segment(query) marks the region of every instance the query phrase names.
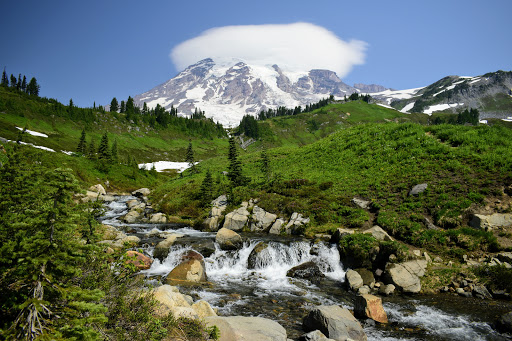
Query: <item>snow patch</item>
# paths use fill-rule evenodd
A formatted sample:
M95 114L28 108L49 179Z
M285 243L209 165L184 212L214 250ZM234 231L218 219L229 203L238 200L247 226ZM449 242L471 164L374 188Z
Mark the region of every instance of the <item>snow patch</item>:
M506 119L502 119L502 121L508 122L512 122L512 117L507 117Z
M371 94L374 96L380 96L387 97L386 100L389 105L393 99L407 99L411 98L419 92L417 91L419 91L425 87L419 87L421 88L416 88L401 90L386 90Z
M464 103L455 103L453 104L441 104L435 105L428 107L426 110L422 111L426 114L430 115L434 112L436 111L440 111L456 107L462 105L464 105Z
M482 124L488 124L488 121L486 120L479 120L479 123Z
M157 172L162 172L162 171L171 169L176 170L180 173L189 168L190 168L190 166L188 162L180 162L162 161L158 161L156 162L139 164L138 167L141 169L151 170L154 167ZM194 163L198 165L198 162Z
M48 135L47 135L43 133L38 132L30 130L26 130L27 133L33 136L43 137L48 138ZM18 130L23 131L24 129L25 128L17 127L16 127Z
M410 109L411 110L414 106L415 102L411 102L413 103L408 103L405 107L400 110L402 113L408 113Z

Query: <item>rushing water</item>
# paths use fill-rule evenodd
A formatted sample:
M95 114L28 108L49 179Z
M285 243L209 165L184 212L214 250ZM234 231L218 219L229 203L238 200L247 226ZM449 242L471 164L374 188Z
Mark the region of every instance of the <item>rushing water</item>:
M345 273L335 246L322 243L314 244L307 240L263 235L242 235L246 241L241 249L236 251L223 251L214 243L215 233L207 233L171 224L131 224L125 229L142 238L142 246L147 254L152 255L154 244L161 240L148 236L152 229L172 231L184 235L171 248L167 257L161 262L155 259L150 269L141 272L157 283L178 264L182 254L192 249L198 251L209 242L212 246L210 252L204 253L207 276L213 286L201 288L179 288L182 292L207 301L222 315L262 316L277 321L287 329L288 337L296 339L303 333L301 329L302 319L312 307L322 304L332 305L336 304L351 309L355 295L344 290L343 284ZM500 314L512 309L504 303L488 310L489 303L479 300L442 295L382 298L390 323L385 326L362 322L369 340L508 340L492 329L489 323ZM315 262L325 276L313 284L309 281L287 277L286 273L290 268L309 261ZM102 222L118 227L127 226L116 218L127 213L126 202L134 197L121 197L109 205ZM268 247L261 252L253 269L248 269L248 259L251 252L260 241L268 242Z

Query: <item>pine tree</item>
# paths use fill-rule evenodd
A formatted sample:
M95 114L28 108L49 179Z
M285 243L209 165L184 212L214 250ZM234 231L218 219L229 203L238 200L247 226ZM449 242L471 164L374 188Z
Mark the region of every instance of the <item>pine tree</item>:
M120 113L124 113L125 111L125 103L123 99L120 104Z
M190 141L186 152L186 161L188 164L189 168L190 168L192 173L196 173L197 170L196 169L194 159L194 154L192 144Z
M15 88L17 83L17 81L16 77L12 74L10 76L10 84L11 88Z
M21 86L21 90L24 92L28 91L27 90L27 80L25 75L24 74Z
M98 160L104 161L108 163L109 162L111 161L110 149L109 148L108 136L106 132L105 132L101 140L100 144L98 148Z
M116 97L114 97L111 102L110 107L110 112L117 112L119 109L118 101L117 101Z
M245 180L242 174L242 169L240 161L238 159L238 154L235 141L234 136L231 136L229 140L228 161L229 159L228 172L228 177L231 182L233 187L240 186L244 184Z
M29 95L33 95L38 96L39 94L40 87L37 83L37 82L36 78L33 77L30 81L27 87L27 92Z
M111 152L111 157L112 163L117 164L118 162L118 152L117 143L117 139L115 139L112 145Z
M87 155L87 157L92 160L96 159L96 149L95 145L94 140L92 137L88 148Z
M200 200L203 205L210 203L213 199L214 193L214 185L212 176L209 169L207 169L205 177L200 187L200 191L199 196L200 194Z
M271 175L271 168L270 161L267 154L266 149L263 149L260 156L261 158L260 168L263 174L265 182L266 181L268 181L270 179Z
M85 155L86 153L87 148L86 143L86 134L85 129L83 129L81 135L77 148L77 153L82 154L80 155Z
M1 85L1 86L8 87L9 83L9 80L7 75L6 72L5 67L2 74Z
M21 74L19 74L18 79L16 84L16 88L19 92L21 89L22 81Z

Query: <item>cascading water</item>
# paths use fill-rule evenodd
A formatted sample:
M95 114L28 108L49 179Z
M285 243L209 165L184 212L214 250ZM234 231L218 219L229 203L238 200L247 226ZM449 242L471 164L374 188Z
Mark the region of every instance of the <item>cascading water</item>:
M305 240L292 240L278 237L249 235L242 249L235 251L223 251L216 243L211 254L204 259L208 281L212 283L212 287L196 288L179 288L182 292L207 301L222 315L262 316L277 321L287 329L289 338L296 339L302 334L301 327L302 319L311 307L322 304L333 305L341 305L349 309L353 308L353 294L344 290L342 284L345 273L335 246L322 243L313 244ZM384 298L384 307L388 314L390 324L386 326L363 325L369 340L507 340L507 338L494 331L482 316L488 316L488 311L477 302L450 296L439 295L435 296L415 296L414 301L410 298L397 296ZM215 240L215 234L202 232L187 228L178 228L167 225L133 224L127 230L136 230L143 243L152 244L143 239L154 229L182 234L187 238L187 243L172 246L167 257L161 262L156 259L150 269L141 272L158 283L158 278L166 276L180 261L182 254L193 248L194 241ZM314 262L325 276L319 283L313 284L306 280L287 277L286 273L290 268L310 261ZM126 214L126 203L130 198L124 197L120 200L110 203L103 222L114 226L128 225L116 220L119 215ZM264 242L268 245L252 262L252 269L249 265L249 256L259 242ZM146 252L152 255L153 247L146 247ZM473 302L472 308L468 309L468 302Z

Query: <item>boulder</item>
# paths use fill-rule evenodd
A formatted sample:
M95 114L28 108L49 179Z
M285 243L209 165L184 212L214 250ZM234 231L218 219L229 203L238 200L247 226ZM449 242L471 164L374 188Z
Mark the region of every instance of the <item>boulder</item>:
M140 204L140 201L136 199L131 199L126 202L127 207L130 209L131 209L136 206Z
M259 242L254 248L249 255L248 260L248 269L256 269L258 268L265 263L265 261L268 255L268 251L265 250L268 248L268 244L264 242Z
M162 260L166 258L169 252L170 247L171 247L179 236L177 235L170 235L164 240L159 242L156 246L153 252L153 257L158 259L162 261Z
M501 316L498 320L496 325L498 330L499 331L503 333L512 333L512 311L510 312L505 314Z
M267 212L263 209L258 206L254 206L253 209L251 228L251 231L260 232L264 232L270 229L270 228L275 221L278 215Z
M101 195L106 195L106 192L104 188L101 184L97 184L92 186L88 189L89 191L94 192Z
M299 341L329 341L333 340L326 337L321 331L317 330L307 333L302 335L299 339Z
M345 274L346 282L350 289L355 291L361 287L363 286L363 280L359 273L353 270L349 269Z
M198 315L194 309L190 305L190 304L183 294L181 294L177 288L169 285L163 285L154 289L152 292L154 299L159 303L155 310L155 314L159 316L164 316L172 312L175 318L183 317L192 318L198 318Z
M172 270L167 276L165 280L165 284L176 285L192 285L204 283L207 281L206 271L204 261L195 259L191 259L181 263Z
M367 287L373 288L373 287L375 283L375 278L372 272L367 269L363 268L359 269L354 270L361 276L361 277L363 281L363 284L369 286Z
M305 225L309 224L310 220L309 218L305 218L300 214L296 212L294 212L291 217L289 222L288 223L285 227L287 234L291 234L296 235L302 234L305 227Z
M357 291L358 295L363 295L371 293L369 292L371 291L369 286L365 285L361 286Z
M342 228L337 228L335 232L333 233L331 238L330 243L333 243L338 244L345 235L355 234L355 230L348 229Z
M372 236L378 240L383 241L391 241L393 240L386 231L383 230L380 226L376 225L371 228L367 230L366 230L362 232L366 234L371 234Z
M336 340L346 340L348 339L366 341L367 337L363 330L363 328L353 315L346 308L342 308L339 306L334 305L332 306L319 306L309 312L303 321L303 329L307 332L316 330L320 330L326 337Z
M512 226L512 213L495 213L491 215L485 215L475 214L472 218L469 224L473 227L479 229L487 230L491 230L498 227L507 227Z
M217 231L219 228L219 223L221 219L223 213L226 209L228 204L227 195L222 195L217 198L211 202L212 208L207 219L202 223L206 228L211 231Z
M167 219L165 215L166 214L160 213L156 213L152 215L149 222L153 224L163 224L167 223Z
M389 263L386 267L386 275L389 281L401 290L406 293L419 293L421 289L421 285L419 277L423 276L425 272L427 264L427 260L415 260L397 264L393 264Z
M219 226L220 218L222 217L218 216L214 216L216 217L209 217L204 220L203 225L203 226L206 230L214 232L218 230Z
M117 241L114 243L117 244L121 247L127 246L129 247L133 247L139 245L141 239L136 236L125 236L124 238L115 240Z
M382 299L374 295L366 294L367 295L356 296L354 307L354 316L362 318L369 318L377 322L382 323L388 323L387 315L382 305Z
M218 326L220 333L219 341L287 341L287 337L286 330L278 323L269 319L258 317L228 316L224 317L216 316L206 317L204 320L207 327Z
M198 317L202 319L206 317L213 316L217 316L217 315L208 302L201 300L192 304L191 307L196 313Z
M117 235L119 231L114 227L109 225L102 225L101 227L102 231L101 236L101 240L112 240L116 239Z
M427 183L424 183L416 185L410 190L409 195L410 196L417 196L422 193L427 189L428 185Z
M125 216L121 218L125 223L134 223L140 220L141 218L140 213L134 210L130 211L125 215Z
M150 194L150 190L147 188L141 188L136 190L131 193L133 196L141 198L146 197Z
M226 228L222 228L217 232L215 240L219 245L222 250L234 250L239 249L243 246L243 242L241 237L238 233Z
M135 251L127 251L125 255L126 257L125 264L131 264L135 265L136 268L140 270L145 270L150 268L152 263L152 259L145 255L139 252Z
M294 267L287 271L287 276L296 278L307 279L314 283L318 283L320 278L326 277L320 270L317 264L311 261L307 262Z
M280 218L279 218L275 220L275 221L272 225L269 231L269 234L279 235L280 234L284 224L285 224L285 220Z
M181 262L185 262L191 260L196 260L204 262L204 257L199 253L193 250L189 250L182 254L180 258Z
M243 207L240 207L240 208L234 211L227 214L224 222L223 227L234 231L241 231L247 224L249 217L250 213L248 212L247 208Z
M500 262L505 262L512 263L512 252L500 252L497 256L498 260L502 261Z
M363 209L369 209L370 207L371 202L369 201L367 201L362 199L354 198L350 201L353 203L357 206Z
M391 284L387 284L389 285L382 285L379 289L379 294L387 296L389 296L393 294L395 290L395 285Z
M481 285L475 285L472 291L473 295L478 298L485 299L491 299L493 298L485 286Z

